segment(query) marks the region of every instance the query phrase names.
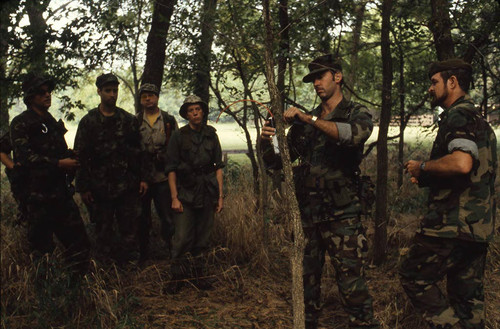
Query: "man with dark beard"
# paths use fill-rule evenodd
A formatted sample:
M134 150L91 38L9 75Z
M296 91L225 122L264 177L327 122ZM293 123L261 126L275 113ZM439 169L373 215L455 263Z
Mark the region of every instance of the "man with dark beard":
M75 149L81 164L76 177L76 189L89 210L91 222L95 223L97 243L101 253L114 258L121 263L138 260L139 255L136 234L141 208L141 202L140 197L146 193L148 172L145 166L145 154L142 146L138 120L131 114L116 106L119 82L115 75L109 73L100 75L96 81L97 91L101 101L98 107L91 110L80 121L75 139ZM116 218L120 235L119 239L115 239L114 224Z
M494 233L495 192L494 183L497 169L496 138L494 132L482 116L467 93L472 79L472 66L460 59L451 59L445 61L433 63L429 69L431 105L444 107L444 111L440 116L439 127L429 160L425 161L410 160L405 165L407 171L411 176L412 182L429 188L428 209L421 222L420 227L407 254L403 257L400 268L401 283L416 309L420 311L430 328L444 329L449 328L485 328L484 290L483 280L488 244L492 240ZM447 298L437 284L446 277L447 281Z

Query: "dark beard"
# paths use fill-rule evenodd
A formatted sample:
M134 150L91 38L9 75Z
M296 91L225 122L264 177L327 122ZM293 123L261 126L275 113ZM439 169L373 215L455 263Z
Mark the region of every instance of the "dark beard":
M445 91L441 97L438 98L434 95L436 94L431 94L431 98L430 103L432 108L439 106L443 106L442 105L444 101L448 97L448 93L446 89Z

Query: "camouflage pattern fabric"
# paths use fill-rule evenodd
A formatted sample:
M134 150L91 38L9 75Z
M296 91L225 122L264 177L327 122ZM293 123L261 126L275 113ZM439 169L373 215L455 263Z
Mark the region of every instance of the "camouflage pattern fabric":
M14 154L14 162L21 165L15 168L22 180L20 183L23 187L24 195L20 196L23 200L38 201L54 200L66 197L69 192L67 185L67 177L66 173L57 167L59 159L75 156L68 148L64 136L67 131L62 120L56 121L48 111L44 117L39 116L34 110L26 110L12 120L10 133Z
M334 110L323 119L349 126L351 134L348 139L344 136L338 141L333 140L311 125L295 123L287 135L292 161L299 160L299 165L294 168L295 187L301 213L302 224L306 235L306 244L304 263L304 279L307 328L316 328L320 310L320 285L324 255L328 251L337 273L337 282L341 292L343 305L350 318L350 324L355 328L379 328L373 318L372 301L366 286L363 268L363 259L366 248L362 227L359 218L362 210L357 191L357 180L365 141L369 138L373 128L372 118L366 107L343 98ZM263 141L263 156L267 166L276 169L281 168L281 161L274 153L270 144ZM310 113L320 117L321 105ZM351 272L344 272L350 267Z
M76 177L76 190L81 193L90 191L95 201L92 205L88 205L91 221L95 223L97 239L100 251L105 254L119 249L118 261L134 260L138 257L137 228L141 211L141 202L139 192L139 182L148 181L150 170L141 139L137 118L120 108L116 108L115 114L107 118L96 107L81 119L79 124L75 140L75 151L78 155L81 164ZM118 225L119 237L113 235L113 225L115 218Z
M50 252L54 249L53 234L61 241L66 248L65 252L68 258L81 264L81 270L85 268L89 250L89 243L85 228L78 209L73 199L73 194L68 184L71 180L66 173L57 167L58 160L74 155L68 148L64 136L66 130L62 121L56 121L48 111L44 116L40 116L32 110L27 109L12 120L10 133L14 154L14 162L20 164L13 167L16 179L22 188L18 194L21 209L28 224L28 237L31 248L41 253Z
M94 202L87 206L89 210L91 221L95 223L96 240L100 253L104 255L109 256L120 262L135 261L139 256L138 251L137 232L139 216L141 215L141 203L139 195L137 191L131 191L118 197L110 199L98 198ZM114 221L116 217L118 232L114 233Z
M74 267L78 272L83 273L88 269L88 262L90 250L90 243L78 207L72 197L68 197L61 199L42 202L36 201L23 203L25 208L24 217L28 225L27 239L31 249L36 252L38 257L46 253L52 253L56 247L53 238L53 234L64 245L65 249L63 254L67 261L72 262Z
M148 162L141 141L139 129L139 123L135 117L121 108L117 108L114 115L107 117L100 113L99 109L95 108L82 118L78 126L74 147L82 167L77 171L76 182L76 191L81 192L91 191L94 197L101 198L114 198L130 191L139 191L139 181L149 181L149 171Z
M452 328L456 323L460 323L461 327L465 329L476 329L485 328L484 288L483 280L488 244L454 239L445 239L417 234L407 255L403 257L400 268L401 282L407 294L416 308L422 313L430 328L441 329ZM448 297L443 294L437 284L446 276L447 280L446 288Z
M431 152L431 159L438 159L456 150L467 152L473 157L473 168L469 174L446 177L433 176L425 171L419 178L419 186L429 186L428 212L424 216L414 242L400 266L401 282L413 304L419 310L432 328L449 328L459 321L463 328L484 328L484 303L483 280L487 243L493 238L494 230L495 195L494 182L497 168L496 139L494 132L475 107L469 96L466 95L455 102L451 107L441 114L438 133ZM436 284L446 276L447 281L448 302Z
M315 226L304 228L305 240L306 245L304 255L304 285L306 321L309 327L316 327L321 307L320 299L321 289L321 277L326 251L328 251L335 269L336 279L341 297L341 301L345 310L349 315L349 328L379 328L373 318L372 299L369 293L364 277L364 261L368 247L359 216L354 218L330 221L326 221Z
M428 211L421 223L420 233L429 236L448 238L456 238L469 241L488 242L492 240L494 232L495 200L494 182L498 164L498 160L496 152L496 137L491 127L481 116L468 95L456 101L451 107L441 114L438 133L431 152L430 160L441 158L456 149L471 153L468 149L462 149L458 146L450 151L450 143L454 140L470 141L477 145L478 153L477 157L473 155L474 161L473 169L469 174L453 176L448 178L432 176L424 171L424 175L418 178L421 187L429 186Z

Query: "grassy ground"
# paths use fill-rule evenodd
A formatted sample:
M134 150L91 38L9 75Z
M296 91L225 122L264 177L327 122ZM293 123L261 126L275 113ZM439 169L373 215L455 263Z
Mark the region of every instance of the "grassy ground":
M214 248L207 258L209 274L215 281L214 290L202 291L193 286L188 286L175 295L165 294L163 289L170 279L170 266L165 247L159 236L159 226L155 220L152 238L153 258L140 266L133 264L118 268L106 262L93 262L93 270L84 279L79 288L73 287L57 252L48 257L35 268L27 249L24 227L14 225L16 210L8 189L8 185L2 172L1 215L1 328L259 328L292 328L291 278L288 261L290 241L290 227L282 221L283 205L278 198L270 197L262 214L255 212L256 204L251 192L251 182L245 165L240 165L232 171L242 173L235 181L229 182L225 210L216 219L212 240ZM374 298L375 315L386 329L421 329L425 326L408 301L398 281L397 268L400 254L405 252L417 225L419 216L424 208L424 194L406 181L401 190L396 187L394 176L398 163L391 154L388 239L389 243L387 261L379 267L369 266L367 270L368 283ZM487 329L500 329L500 237L491 244L486 272ZM347 328L347 317L340 305L332 266L326 261L322 283L323 310L320 325L324 328ZM375 166L374 153L362 164L365 171L373 173ZM366 218L368 240L373 241L373 222ZM415 148L407 151L416 158L423 157L428 153ZM84 213L86 224L91 227Z

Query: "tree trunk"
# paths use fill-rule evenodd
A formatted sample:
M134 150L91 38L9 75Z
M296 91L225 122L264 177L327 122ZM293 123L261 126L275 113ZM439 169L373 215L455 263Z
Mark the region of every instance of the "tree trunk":
M37 72L41 74L45 74L47 69L46 56L45 57L48 36L47 31L47 25L43 14L47 8L51 0L34 0L26 2L26 11L27 11L30 23L28 30L31 37L31 41L29 53L29 66L28 71Z
M393 78L390 42L390 18L392 6L392 0L383 0L382 5L381 51L383 75L382 98L382 106L380 118L378 139L377 146L377 170L376 193L375 233L374 242L374 263L379 264L383 262L386 256L387 236L387 210L388 158L387 140L388 130L391 114L391 86Z
M432 10L431 18L429 22L429 28L432 32L438 60L440 61L455 57L454 45L451 34L451 21L449 11L449 0L431 0L431 12Z
M350 68L350 74L345 78L350 86L356 85L357 71L358 67L360 44L362 28L365 14L366 3L364 0L359 2L359 4L355 6L354 21L352 25L352 43L350 61L351 61ZM351 91L348 89L346 87L344 93L346 97L351 97Z
M286 66L289 58L288 54L290 53L289 27L288 6L288 0L279 0L279 20L280 24L279 43L278 63L277 82L277 87L280 93L281 97L281 101L284 107L285 101L285 82ZM283 107L282 111L285 109Z
M209 100L210 75L211 61L211 50L214 37L214 17L216 12L217 0L204 0L201 18L201 37L197 46L196 52L197 50L195 65L195 70L193 82L193 92L208 104Z
M283 166L285 185L283 193L284 199L284 203L288 205L288 209L287 218L292 221L294 238L291 259L292 283L293 317L293 328L298 329L305 328L304 294L303 285L303 261L304 239L299 208L295 193L292 168L290 160L290 155L285 134L285 127L282 112L281 96L275 82L274 63L272 51L274 42L269 9L269 0L263 0L263 13L265 29L265 68L268 87L271 100L271 108L276 122L277 134Z
M13 82L7 75L7 64L9 49L9 40L8 29L10 25L10 14L16 11L18 5L17 1L8 1L3 3L0 9L0 35L2 36L0 39L0 112L0 135L7 131L9 124L9 114L8 110L10 106L9 101L12 92L10 92Z
M398 174L397 183L398 189L402 187L403 183L404 175L404 132L406 127L405 114L405 86L404 57L404 53L402 48L399 44L399 93L400 107L399 111L400 121L398 153Z
M166 56L165 52L166 48L166 39L170 24L170 20L177 0L157 0L155 1L151 28L147 40L146 60L142 79L143 83L151 83L161 88L165 61Z

